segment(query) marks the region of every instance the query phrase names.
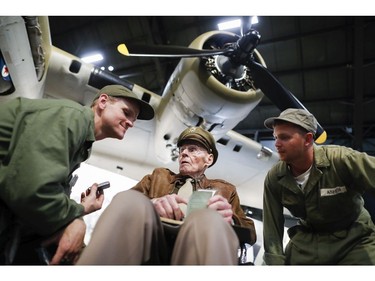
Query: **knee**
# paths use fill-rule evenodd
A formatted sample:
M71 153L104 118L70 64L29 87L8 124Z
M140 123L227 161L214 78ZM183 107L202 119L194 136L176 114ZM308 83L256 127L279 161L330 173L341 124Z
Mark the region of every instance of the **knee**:
M228 227L229 226L218 212L214 210L206 208L207 209L202 209L196 210L190 214L189 215L186 219L184 223L184 225L196 225L200 227L198 228L205 229L217 229L220 225L224 227ZM214 226L216 227L211 227Z
M200 209L196 210L191 213L190 212L189 218L193 218L195 220L218 220L222 219L221 215L216 211L208 208L203 208L205 209Z
M147 205L152 207L152 205L149 199L143 194L137 191L133 190L127 190L118 193L114 196L110 204L110 206L120 212L128 210L131 210L132 213L143 211L147 209Z

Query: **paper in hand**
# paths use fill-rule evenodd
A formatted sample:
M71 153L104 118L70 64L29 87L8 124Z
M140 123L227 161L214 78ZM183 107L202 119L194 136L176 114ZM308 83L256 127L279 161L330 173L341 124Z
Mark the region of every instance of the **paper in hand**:
M208 189L199 189L195 191L194 191L191 196L188 203L186 217L194 210L198 209L207 208L207 203L209 199L210 198L215 194L216 190Z

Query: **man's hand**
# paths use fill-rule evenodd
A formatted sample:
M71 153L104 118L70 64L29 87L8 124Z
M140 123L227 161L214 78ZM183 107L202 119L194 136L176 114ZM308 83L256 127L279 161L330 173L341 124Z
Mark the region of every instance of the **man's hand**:
M160 217L163 217L180 221L181 220L185 217L185 215L181 210L179 204L179 203L188 204L187 200L176 194L169 194L171 195L166 195L162 197L152 199L151 202L153 203L156 210Z
M47 246L55 242L58 246L55 254L50 262L50 265L58 265L63 259L73 264L77 261L83 248L84 242L83 243L86 230L86 225L83 219L75 219L64 229L59 232L54 236L50 239L44 242L42 246Z
M225 221L229 222L227 223L232 223L232 219L233 213L232 207L230 203L228 203L227 199L220 195L215 195L209 199L207 205L208 203L208 208L218 211L221 214Z
M86 215L98 210L101 209L104 201L104 194L103 190L98 190L98 184L95 183L89 188L84 192L81 193L81 203L84 207L84 215Z

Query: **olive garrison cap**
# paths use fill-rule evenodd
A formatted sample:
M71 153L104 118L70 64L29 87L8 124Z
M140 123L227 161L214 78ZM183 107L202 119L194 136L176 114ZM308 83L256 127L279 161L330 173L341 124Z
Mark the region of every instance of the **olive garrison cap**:
M213 166L217 160L218 156L218 152L216 148L216 143L214 138L211 133L205 130L200 127L190 127L186 129L180 134L180 135L177 142L177 146L180 147L185 141L190 140L198 142L204 146L206 148L208 152L213 154L214 158L213 162L209 167Z
M268 129L273 129L274 123L277 119L278 120L289 122L299 126L303 128L309 132L313 132L314 136L317 130L317 121L315 117L310 113L306 110L302 109L289 108L280 113L279 117L272 117L265 120L264 123L265 127L270 128Z
M109 96L116 97L120 97L136 101L140 107L140 111L138 116L137 119L142 120L149 120L153 118L154 116L154 110L152 106L146 102L143 101L137 97L135 93L125 87L121 85L108 85L104 87L96 94L96 95L93 101L93 102L98 99L101 94L106 94Z

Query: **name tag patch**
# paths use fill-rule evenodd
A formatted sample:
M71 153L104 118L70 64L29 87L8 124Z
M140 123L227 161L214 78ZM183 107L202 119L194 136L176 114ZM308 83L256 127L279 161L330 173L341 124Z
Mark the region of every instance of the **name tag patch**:
M331 188L325 188L320 190L320 195L321 197L332 196L338 194L347 192L347 190L345 186L337 186L339 187Z

